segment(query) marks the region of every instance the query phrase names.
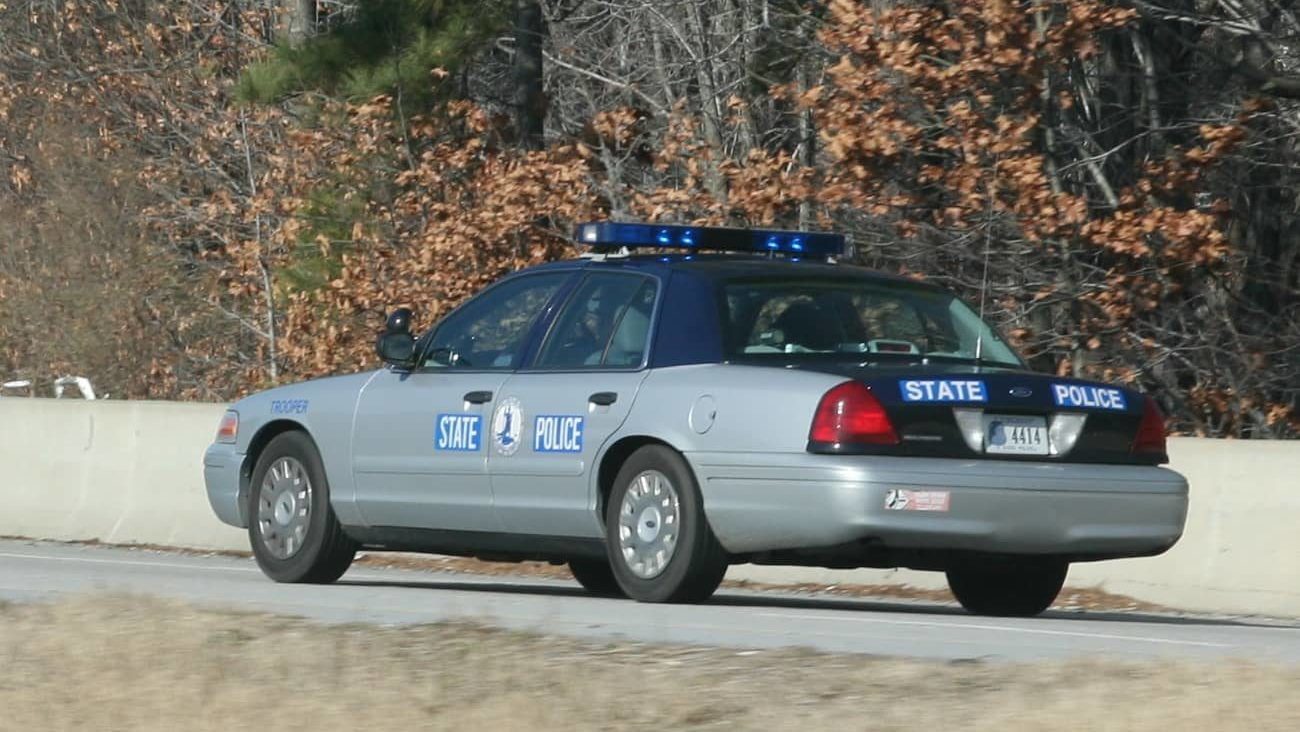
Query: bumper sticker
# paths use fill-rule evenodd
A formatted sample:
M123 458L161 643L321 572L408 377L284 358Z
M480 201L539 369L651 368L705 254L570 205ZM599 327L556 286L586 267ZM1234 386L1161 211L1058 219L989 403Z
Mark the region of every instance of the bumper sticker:
M902 511L948 512L950 508L950 491L925 490L891 489L885 495L884 506L887 510Z

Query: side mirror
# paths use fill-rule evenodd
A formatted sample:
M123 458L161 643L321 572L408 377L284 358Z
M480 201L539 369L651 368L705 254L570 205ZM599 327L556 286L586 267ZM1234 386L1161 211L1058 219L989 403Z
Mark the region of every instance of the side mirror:
M381 334L377 347L378 354L382 360L389 364L400 367L410 367L414 362L415 338L409 333Z
M377 353L384 362L397 367L408 368L413 365L415 354L415 337L410 333L411 312L410 308L400 308L389 314L384 331L379 337L376 344Z

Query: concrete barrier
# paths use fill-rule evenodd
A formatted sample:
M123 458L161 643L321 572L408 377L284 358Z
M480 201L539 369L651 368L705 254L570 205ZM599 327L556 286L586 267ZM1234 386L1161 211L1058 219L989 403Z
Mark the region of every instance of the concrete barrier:
M210 512L202 484L201 459L225 407L209 404L0 398L0 535L62 540L94 540L220 550L248 550L245 531L220 524ZM1300 442L1233 441L1177 438L1170 439L1171 466L1188 477L1192 487L1187 530L1177 547L1159 557L1074 565L1068 584L1093 587L1180 609L1224 613L1300 616ZM744 565L732 568L729 578L769 582L900 584L931 588L945 586L942 574L891 570L831 570Z
M0 535L63 540L97 540L113 543L153 544L203 549L248 549L246 533L216 521L208 504L201 476L202 452L211 441L224 406L206 404L0 398Z

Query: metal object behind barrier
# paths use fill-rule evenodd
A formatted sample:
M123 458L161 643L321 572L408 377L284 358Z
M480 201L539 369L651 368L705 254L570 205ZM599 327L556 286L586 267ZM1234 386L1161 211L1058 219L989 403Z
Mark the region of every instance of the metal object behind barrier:
M30 397L34 396L34 388L31 380L11 380L0 384L0 396L14 396L5 393L12 390L27 389L26 397Z
M63 398L65 388L69 386L76 386L82 397L88 400L94 400L97 398L90 380L84 377L65 376L59 378L54 381L54 398Z
M74 387L81 397L87 400L106 399L108 395L97 395L89 379L85 377L75 376L64 376L53 381L53 398L63 398L65 391L69 386ZM31 398L36 396L36 388L34 382L29 379L19 379L0 383L0 397L9 396L23 396ZM14 394L9 392L25 390L26 394Z

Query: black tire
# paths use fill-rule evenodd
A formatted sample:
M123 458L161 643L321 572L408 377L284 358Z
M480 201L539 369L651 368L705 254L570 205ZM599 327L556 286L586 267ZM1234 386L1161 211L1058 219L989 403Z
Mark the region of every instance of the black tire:
M1026 558L1015 562L991 564L986 566L966 565L949 569L946 574L950 589L963 608L972 613L983 615L1014 617L1026 617L1038 615L1051 606L1062 589L1068 570L1068 563L1057 559Z
M249 537L253 552L259 566L266 575L277 582L325 584L337 581L347 570L355 557L358 546L344 533L329 504L329 488L320 456L312 440L304 432L290 431L276 436L265 447L254 468L248 498ZM277 557L264 540L264 533L279 529L272 523L278 520L274 515L263 520L262 484L271 468L286 459L297 462L303 469L308 479L309 510L303 523L305 529L297 546L284 557ZM278 499L266 502L266 508L273 512ZM294 504L294 516L302 504Z
M617 583L628 597L643 602L689 603L707 600L721 583L729 564L729 558L715 537L705 517L701 495L695 477L684 459L672 449L659 445L649 445L638 449L624 463L617 474L605 512L607 545L610 566ZM624 559L620 544L620 509L633 481L646 471L656 471L666 478L677 495L678 517L676 546L661 572L651 577L639 577Z
M574 559L568 563L569 568L575 579L586 591L596 596L609 597L624 597L624 594L615 577L607 560Z

